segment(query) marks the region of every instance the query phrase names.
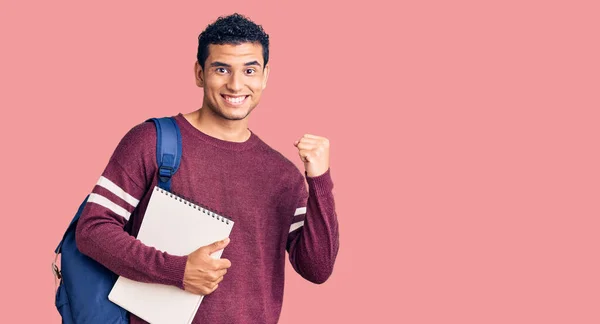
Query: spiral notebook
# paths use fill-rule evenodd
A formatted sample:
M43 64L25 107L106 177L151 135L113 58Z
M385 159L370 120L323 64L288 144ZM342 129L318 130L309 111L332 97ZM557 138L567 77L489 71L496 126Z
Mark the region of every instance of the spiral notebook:
M216 213L165 190L155 186L151 195L137 238L144 244L174 255L186 255L194 251L198 248L226 238L230 235L234 222ZM119 277L109 295L109 300L148 322L155 324L167 323L172 324L184 324L191 323L204 296L190 293L173 286L138 282L123 277ZM216 259L221 257L223 249L210 255Z

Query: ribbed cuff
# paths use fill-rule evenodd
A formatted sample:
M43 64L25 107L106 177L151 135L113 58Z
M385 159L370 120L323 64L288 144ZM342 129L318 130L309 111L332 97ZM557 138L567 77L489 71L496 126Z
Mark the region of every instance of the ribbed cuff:
M164 274L169 282L168 284L175 286L183 290L184 288L183 281L184 277L185 269L187 262L188 256L177 256L165 253L165 263Z
M314 177L310 177L305 174L309 188L309 193L317 195L330 194L333 188L333 182L331 177L330 168L326 172L321 175Z

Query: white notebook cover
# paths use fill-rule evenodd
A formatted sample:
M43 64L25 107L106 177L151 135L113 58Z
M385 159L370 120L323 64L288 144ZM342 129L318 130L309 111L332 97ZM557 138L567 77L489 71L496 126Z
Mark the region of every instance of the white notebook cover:
M161 251L180 256L189 254L198 248L229 237L233 226L233 222L177 196L155 186L153 191L137 238L146 245L152 246ZM191 323L202 300L203 296L190 293L173 286L137 282L123 277L119 277L108 297L111 301L148 322L154 324L186 324ZM223 249L210 255L216 259L221 257Z

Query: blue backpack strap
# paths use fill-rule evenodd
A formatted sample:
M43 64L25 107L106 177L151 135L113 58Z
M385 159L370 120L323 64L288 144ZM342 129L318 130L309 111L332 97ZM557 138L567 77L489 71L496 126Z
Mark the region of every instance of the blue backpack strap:
M171 178L179 168L182 152L181 136L179 128L173 117L164 117L162 118L154 118L147 120L154 122L157 132L157 150L158 180L158 186L163 189L169 191L171 190Z
M155 124L157 131L157 161L159 168L159 177L158 186L164 189L170 191L171 181L171 177L176 172L179 167L180 163L182 149L181 148L181 137L179 128L172 117L166 117L162 118L153 118L146 121L152 120ZM55 253L60 253L66 234L74 229L89 197L88 195L81 204L75 216L72 220L64 234L63 238L55 249Z

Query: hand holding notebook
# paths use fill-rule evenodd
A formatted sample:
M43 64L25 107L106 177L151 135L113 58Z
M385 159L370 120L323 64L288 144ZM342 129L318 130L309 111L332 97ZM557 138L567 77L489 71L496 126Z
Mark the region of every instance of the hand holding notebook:
M222 280L228 269L231 265L230 261L226 259L214 259L211 254L225 248L229 243L229 237L224 240L215 242L209 245L200 248L189 254L187 262L183 281L185 290L195 294L204 295L208 295L217 289L218 285Z
M222 244L230 235L234 223L225 217L162 189L155 187L151 195L137 238L145 244L175 255L193 255L190 270L197 265L197 258L203 258L206 253L219 267L219 272L221 279L229 260L219 260L226 244ZM109 295L108 299L151 324L188 324L192 322L204 295L180 289L174 286L137 282L121 276L115 284ZM192 286L196 286L197 280L191 279ZM204 264L211 264L210 260L205 260Z

